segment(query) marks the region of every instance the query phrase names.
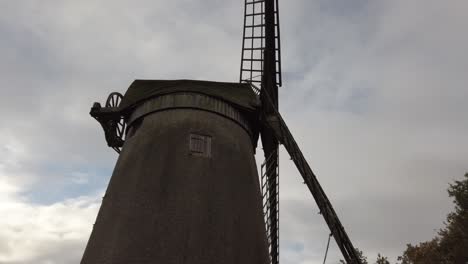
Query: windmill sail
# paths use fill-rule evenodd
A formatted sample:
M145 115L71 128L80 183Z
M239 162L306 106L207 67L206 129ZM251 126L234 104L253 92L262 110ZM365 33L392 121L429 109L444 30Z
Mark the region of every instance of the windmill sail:
M278 171L279 159L278 150L279 142L284 145L296 165L313 196L347 263L357 264L361 263L352 244L325 193L321 187L315 175L308 164L288 128L278 112L278 86L282 86L280 36L279 21L278 0L245 0L244 24L240 76L240 82L247 82L253 85L259 84L262 89L257 89L262 102L262 108L263 122L261 130L262 142L266 161L262 167L262 192L264 200L264 206L265 222L268 238L270 254L272 264L279 264L279 175Z
M278 108L278 86L282 86L281 65L280 34L279 21L278 0L245 0L244 24L240 76L240 82L244 82L260 84L261 88L260 97L263 102L266 97L273 98L274 103L272 105L262 104L265 106L263 111L267 113L276 111ZM273 264L279 264L279 181L278 166L279 162L278 147L278 142L270 128L262 124L261 133L265 159L265 170L262 174L262 179L266 184L266 189L264 193L265 202L267 206L264 207L265 223L268 234L268 238L271 262Z
M259 84L261 83L264 72L264 63L265 59L264 55L266 40L266 27L265 16L266 12L265 5L265 0L245 0L243 37L240 74L240 82L251 82ZM276 67L275 77L277 86L282 86L281 63L281 55L280 34L279 19L278 0L273 0L274 8L274 25L275 31L274 35L275 41L275 61Z
M279 263L279 183L278 152L272 152L265 160L261 166L261 178L260 185L262 197L262 203L266 233L267 236L268 248L270 255L270 260L272 264Z

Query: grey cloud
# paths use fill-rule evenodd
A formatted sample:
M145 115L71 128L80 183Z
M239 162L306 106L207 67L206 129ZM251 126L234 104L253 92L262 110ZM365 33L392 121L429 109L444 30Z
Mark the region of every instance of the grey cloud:
M445 191L448 182L463 175L468 154L468 125L465 116L468 111L466 82L467 52L465 1L413 1L314 1L280 1L284 85L280 91L282 113L336 208L353 241L372 257L378 251L396 258L407 242L415 242L430 238L451 206ZM73 180L72 172L81 168L108 174L117 156L106 147L101 127L87 115L93 101L103 101L111 91L123 92L134 78L191 78L230 81L237 81L240 61L242 2L198 1L39 1L0 1L0 32L3 37L0 43L0 107L3 123L0 127L3 151L0 155L0 188L3 180L26 192L42 192L52 187L59 189ZM321 263L328 231L311 198L284 151L281 162L281 211L282 261L288 263ZM34 261L58 260L62 263L77 263L86 241L65 244L63 250L56 244L36 248L40 252ZM339 251L332 247L329 264L339 259ZM51 174L46 168L54 164L66 169ZM14 202L25 197L14 196ZM100 178L99 173L89 177Z

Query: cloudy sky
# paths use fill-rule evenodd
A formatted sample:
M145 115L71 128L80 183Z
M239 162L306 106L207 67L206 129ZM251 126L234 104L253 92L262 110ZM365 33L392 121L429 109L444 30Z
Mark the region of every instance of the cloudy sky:
M382 1L360 0L280 0L284 84L280 92L280 105L282 113L338 213L354 244L373 259L379 251L395 260L408 243L415 243L432 238L453 206L446 193L447 185L468 171L468 37L468 2L464 0L394 0ZM99 0L62 1L44 0L0 0L0 150L0 264L70 264L79 262L92 227L117 156L105 143L101 127L87 114L93 101L103 101L111 91L123 92L135 78L160 79L189 78L222 81L238 81L244 1L186 0L161 1ZM288 156L283 151L281 163L281 262L287 264L316 264L322 261L329 231ZM340 257L337 246L332 242L328 263L337 263Z

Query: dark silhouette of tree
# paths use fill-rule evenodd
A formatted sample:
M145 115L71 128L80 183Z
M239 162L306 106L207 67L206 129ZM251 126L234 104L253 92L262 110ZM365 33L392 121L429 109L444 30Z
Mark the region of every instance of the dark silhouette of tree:
M390 264L390 262L388 260L388 258L383 256L379 253L376 260L375 264ZM362 264L369 264L369 263L366 256L364 256L363 252L357 248L356 247L356 251L358 255L358 256L360 259ZM340 260L340 263L342 264L346 264L346 262L342 260Z
M388 258L383 256L379 253L377 257L377 259L375 263L376 264L390 264L390 261L389 263Z
M408 244L404 254L397 259L403 264L463 264L468 263L468 172L461 181L457 181L448 188L449 197L453 198L455 207L454 211L449 214L445 223L445 227L438 232L438 236L430 241L423 242L415 246Z
M408 244L406 249L402 256L398 257L398 260L401 261L401 264L424 264L422 263L429 264L441 264L446 262L442 260L441 255L439 251L439 242L438 238L436 238L427 242L423 242L415 246Z
M358 256L361 261L362 264L368 264L367 257L365 256L364 255L362 251L357 248L355 249ZM340 260L340 262L341 264L345 264L347 263L343 260Z
M439 244L441 251L451 263L462 263L464 264L468 262L468 172L463 181L456 181L455 184L451 184L448 192L450 197L454 198L455 210L447 216L446 227L439 232L440 240Z

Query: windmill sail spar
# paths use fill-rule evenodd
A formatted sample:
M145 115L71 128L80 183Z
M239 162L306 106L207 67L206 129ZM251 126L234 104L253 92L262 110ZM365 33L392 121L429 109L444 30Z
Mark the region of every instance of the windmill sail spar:
M281 86L281 63L278 0L245 0L244 21L240 76L240 82L256 83L260 85L262 89L260 95L262 102L266 97L273 98L274 103L271 105L263 104L267 107L263 110L268 113L278 110L278 86ZM278 186L279 182L278 177L278 142L274 134L266 125L262 125L261 131L263 148L266 160L266 164L265 177L267 189L267 206L265 212L271 263L274 264L279 264L279 221Z
M301 151L298 145L294 139L289 129L277 110L272 113L268 113L265 118L266 123L274 133L279 142L284 145L289 154L303 178L305 183L308 187L314 198L331 232L347 263L352 264L360 264L361 262L357 255L354 247L331 204L329 200ZM272 104L274 103L270 100L264 100Z
M259 84L261 83L264 72L265 52L267 30L266 27L265 15L267 10L265 0L245 0L243 37L241 61L240 76L240 82L251 82ZM266 0L274 3L274 25L275 31L274 35L275 41L275 62L276 66L275 77L277 86L282 86L281 63L281 55L279 17L278 0Z

